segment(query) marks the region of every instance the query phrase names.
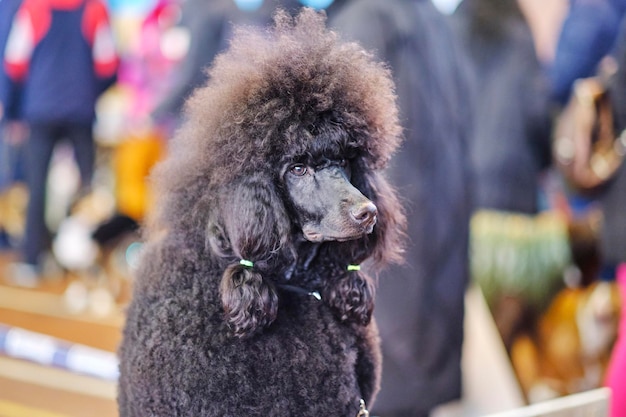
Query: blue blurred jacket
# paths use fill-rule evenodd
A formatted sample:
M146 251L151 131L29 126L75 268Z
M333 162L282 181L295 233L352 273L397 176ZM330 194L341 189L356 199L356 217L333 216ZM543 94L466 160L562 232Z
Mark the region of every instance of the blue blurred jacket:
M30 123L67 122L92 123L95 118L95 104L98 96L116 80L117 58L106 7L101 0L24 0L12 21L8 39L2 58L9 89L5 94L11 108L19 105L19 117Z
M563 24L558 43L554 61L549 71L552 88L552 98L554 102L563 105L567 102L573 84L576 79L588 77L594 75L599 61L614 49L617 37L619 33L620 24L626 10L626 0L570 0L570 9Z

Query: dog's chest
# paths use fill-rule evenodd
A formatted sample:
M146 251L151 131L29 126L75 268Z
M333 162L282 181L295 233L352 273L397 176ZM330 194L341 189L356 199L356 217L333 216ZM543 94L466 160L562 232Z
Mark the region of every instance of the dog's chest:
M230 352L227 356L232 359L226 379L237 382L241 401L250 401L250 405L265 398L280 398L284 401L291 402L303 397L303 393L307 393L307 398L313 396L321 407L348 393L356 400L361 396L356 368L360 349L357 345L358 338L351 329L336 322L332 315L314 304L307 309L305 305L282 309L277 319L270 327L254 337L229 347Z
M346 372L354 368L358 349L356 328L340 323L327 306L313 296L307 297L293 297L287 302L281 304L277 318L273 324L259 335L256 342L260 346L266 346L272 348L278 348L282 354L289 358L289 364L320 370L326 367L330 369L338 369ZM263 357L267 352L260 352ZM271 356L266 359L272 360Z

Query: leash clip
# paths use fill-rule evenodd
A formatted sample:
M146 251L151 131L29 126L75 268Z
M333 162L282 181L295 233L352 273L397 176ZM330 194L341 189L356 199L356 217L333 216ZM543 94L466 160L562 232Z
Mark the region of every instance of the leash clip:
M366 405L364 400L362 399L360 399L359 406L359 411L357 415L357 417L369 417L370 415L369 411L366 409Z

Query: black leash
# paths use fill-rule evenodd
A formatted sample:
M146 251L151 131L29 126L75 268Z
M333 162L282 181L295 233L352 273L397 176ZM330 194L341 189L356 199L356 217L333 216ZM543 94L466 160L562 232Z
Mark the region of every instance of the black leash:
M317 291L311 291L297 286L284 284L280 284L282 285L278 285L278 288L291 292L296 293L302 295L311 296L318 300L319 301L321 301L321 294Z

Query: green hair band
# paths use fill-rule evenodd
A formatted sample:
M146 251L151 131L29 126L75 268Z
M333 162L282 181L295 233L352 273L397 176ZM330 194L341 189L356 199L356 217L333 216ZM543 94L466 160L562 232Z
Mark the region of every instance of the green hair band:
M347 270L350 271L359 271L361 269L360 265L357 265L351 264L347 266Z
M241 259L238 263L248 268L252 268L254 265L255 264L251 261L243 259Z

